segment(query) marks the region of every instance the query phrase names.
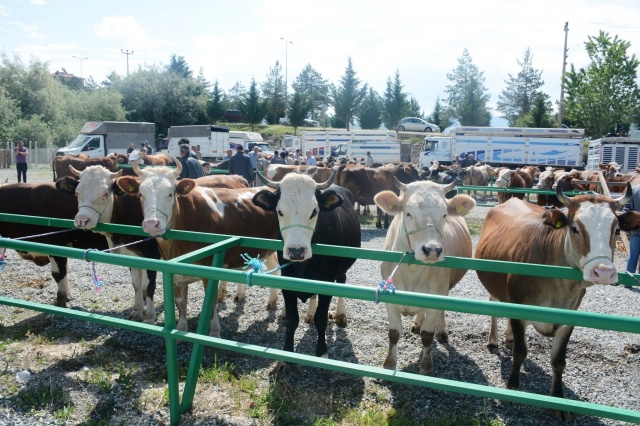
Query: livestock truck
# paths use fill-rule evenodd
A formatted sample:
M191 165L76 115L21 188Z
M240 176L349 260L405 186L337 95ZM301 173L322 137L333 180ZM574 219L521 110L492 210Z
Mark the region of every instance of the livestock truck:
M220 160L226 155L226 151L230 149L234 149L237 144L242 144L245 149L251 150L256 146L268 151L269 147L260 134L256 132L230 131L228 127L223 125L186 125L182 126L173 126L169 128L168 135L169 141L167 151L176 157L180 157L179 142L182 138L187 138L191 147L199 146L203 161L215 161Z
M289 151L301 149L303 155L309 150L313 156L325 158L330 155L336 158L361 159L366 156L366 152L370 150L375 162L392 163L396 164L400 162L400 145L395 131L381 130L324 130L322 131L302 131L300 137L288 135L284 137L281 149Z
M156 127L155 123L139 122L92 121L84 124L78 136L70 143L66 147L58 149L56 155L73 155L82 153L92 157L103 157L109 154L126 154L130 144L133 143L135 147L139 147L141 143L146 142L154 144Z
M598 139L590 141L588 148L586 170L591 170L595 171L599 170L598 164L607 164L613 162L618 163L621 167L621 172L626 173L634 171L639 164L640 144L640 138L624 137L603 137Z
M461 160L468 154L473 154L476 160L496 165L515 166L531 165L579 168L583 168L583 147L584 129L552 128L481 127L461 126L453 129L451 137L425 137L420 155L420 168L429 168L433 162L437 161L441 164L448 165Z

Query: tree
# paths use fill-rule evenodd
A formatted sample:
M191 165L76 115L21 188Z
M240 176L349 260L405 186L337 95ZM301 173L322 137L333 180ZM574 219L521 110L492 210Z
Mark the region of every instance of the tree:
M261 123L267 113L267 101L261 99L255 79L252 79L249 90L243 99L239 101L238 108L243 115L245 122L251 124L251 129L253 132L255 125Z
M238 81L234 85L229 91L227 98L229 108L238 108L239 103L245 96L247 91L245 87L242 83Z
M106 76L105 80L104 80L100 83L103 87L107 87L107 88L111 87L122 79L122 77L118 75L115 71L112 71L111 73Z
M267 122L270 124L278 124L279 118L284 116L287 105L287 101L285 91L285 84L280 63L277 60L274 67L270 69L267 79L261 86L263 96L267 102Z
M225 110L225 104L223 100L224 94L219 87L219 83L216 79L213 88L209 94L209 98L207 104L207 113L209 118L211 122L216 123L222 120L224 116Z
M612 39L607 32L600 31L597 37L589 36L585 46L590 59L589 65L576 71L573 63L563 79L566 96L564 103L565 118L570 127L577 127L584 128L587 136L597 137L615 131L620 124L627 125L635 121L634 114L638 107L638 100L640 96L637 81L637 70L639 62L634 55L629 56L627 52L630 46L629 42L620 39L616 36Z
M510 73L508 79L504 81L508 86L500 93L497 105L497 110L505 114L503 117L507 120L510 126L513 126L517 119L529 113L531 110L535 101L540 93L538 89L545 85L541 77L542 71L535 70L532 64L533 56L529 48L526 48L522 61L516 60L521 69L515 78Z
M432 114L427 117L427 121L428 121L439 126L442 131L449 127L451 127L454 123L451 117L451 114L449 110L445 108L440 99L440 97L437 97Z
M532 104L530 111L517 119L513 125L517 127L528 127L551 128L556 126L557 120L552 114L552 104L548 95L541 92L539 92Z
M300 74L296 78L292 85L294 92L299 93L311 103L311 115L312 119L319 119L325 113L329 100L329 85L327 80L323 79L321 74L314 69L310 64L307 64Z
M193 74L192 70L191 70L183 56L178 56L175 54L171 54L170 62L167 68L168 71L173 72L184 78L191 78Z
M422 118L424 117L424 113L421 110L421 108L417 100L415 97L411 97L408 102L407 107L408 108L407 113L410 116Z
M447 77L453 84L447 85L445 91L449 97L446 100L452 115L452 119L456 120L462 125L488 126L490 124L491 116L490 110L487 104L490 98L484 85L485 79L484 74L473 64L472 59L467 49L465 48L462 55L458 60L458 65L452 73L448 73Z
M349 125L353 124L353 119L368 89L367 84L361 85L361 81L356 77L356 73L353 68L351 59L349 56L347 66L344 74L341 79L339 86L332 85L330 89L331 97L331 101L334 108L336 117L343 121L347 130L349 130Z
M358 114L360 127L363 129L379 129L382 123L382 116L383 102L379 94L375 92L372 88L369 88L368 94L364 99L362 103Z
M304 125L304 121L309 113L311 108L311 104L304 95L296 91L292 97L290 105L288 109L287 114L290 123L294 128L294 135L297 131L297 128Z
M403 87L400 80L399 70L396 70L393 82L389 76L386 85L386 89L384 95L384 105L382 117L385 128L395 130L399 121L404 117L406 117L409 110L409 105L407 99L408 95L402 91Z

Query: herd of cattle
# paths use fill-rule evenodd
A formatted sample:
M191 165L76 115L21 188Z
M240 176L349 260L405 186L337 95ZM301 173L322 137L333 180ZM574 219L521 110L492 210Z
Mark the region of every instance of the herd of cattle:
M165 239L161 236L169 229L283 240L283 250L275 252L237 247L227 251L224 268L243 268L243 253L266 259L268 269L291 262L279 272L285 276L343 283L355 259L312 254L312 244L361 247L361 233L355 205L366 206L374 203L382 213L392 216L383 249L413 254L421 264L381 263L382 278L392 277L396 289L446 296L468 271L432 266L449 256L575 267L582 271L582 281L477 271L492 300L577 310L588 286L614 284L618 279L613 256L616 229L627 231L640 227L640 212L619 212L631 196L631 184L640 178L640 172L622 176L613 164L604 167L606 180L627 181L626 193L615 199L602 195L585 194L569 198L563 193L572 186L572 180L591 181L586 172L545 170L529 167L513 170L477 165L462 169L437 165L421 174L411 165L370 168L346 164L334 168L278 165L259 175L265 186L251 188L242 177L225 175L176 180L182 169L174 157L177 167L139 167L139 159L125 176L117 167L118 158L88 159L57 157L54 161L55 183L0 185L0 213L75 219L76 231L31 239L36 242L87 249L113 249L120 254L169 260L201 248L203 243ZM563 397L562 381L567 345L574 326L509 319L504 342L512 348L513 366L506 387L519 389L520 368L527 355L525 331L530 323L539 333L553 337L551 362L553 369L551 396ZM388 369L396 369L397 345L402 332L402 314L416 317L411 331L420 335L423 347L420 374L434 374L431 353L433 339L448 342L444 311L387 304L389 323L389 350L382 366ZM472 196L451 193L460 180L470 185L485 185L493 176L497 186L531 188L536 177L540 188L556 187L556 197L538 197L538 205L522 200L524 194L501 194L500 204L489 211L474 255L471 237L464 218L477 204ZM294 351L294 334L299 323L297 300L312 299L306 319L319 331L315 355L328 357L325 334L331 297L284 290L286 328L285 350ZM157 320L154 299L156 272L131 269L134 297L130 319L153 324ZM65 307L70 297L66 258L26 253L20 255L40 265L51 263L52 274L59 287L55 304ZM174 285L179 330L187 331L188 285L200 279L175 274ZM94 229L99 222L141 226L153 239L136 236L85 232ZM14 238L43 233L44 227L0 222L0 236ZM498 347L496 319L492 318L488 346L493 353ZM336 323L344 327L347 320L344 300L338 300ZM221 326L215 308L210 323L210 335L220 337ZM276 309L278 293L272 289L266 309ZM245 285L238 285L237 302L245 298ZM211 265L212 257L197 260L198 264ZM224 297L225 286L221 284L218 299ZM541 207L547 204L563 208L559 209Z

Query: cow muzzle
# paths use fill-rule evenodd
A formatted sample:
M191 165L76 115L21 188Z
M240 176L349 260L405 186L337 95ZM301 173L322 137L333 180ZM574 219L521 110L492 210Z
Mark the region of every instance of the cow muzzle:
M617 270L614 266L604 263L600 263L595 265L588 270L583 271L583 278L587 281L603 285L615 284L618 280Z
M444 260L443 248L441 244L434 242L428 242L430 243L420 244L415 254L417 260L427 263L433 263L438 262Z
M283 257L288 260L296 262L301 262L311 258L311 251L307 247L301 246L288 246L284 248Z
M91 229L95 228L96 225L96 221L91 217L87 215L79 214L77 214L74 219L74 223L77 228L82 229Z
M148 234L154 236L158 236L164 234L166 231L166 227L159 218L150 218L144 220L142 224L143 231Z

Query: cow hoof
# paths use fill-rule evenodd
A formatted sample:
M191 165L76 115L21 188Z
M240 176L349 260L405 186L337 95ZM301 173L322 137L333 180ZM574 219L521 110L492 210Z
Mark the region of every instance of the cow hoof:
M275 301L270 301L267 303L266 310L268 311L272 311L277 309L277 300Z
M333 311L329 313L329 317L330 319L334 319L337 326L343 328L347 327L347 318L346 314L337 314L337 311Z
M429 376L433 376L434 375L434 371L432 367L424 369L421 366L419 373L421 375Z
M143 321L143 317L142 313L136 311L132 311L129 315L129 320L138 322L142 322Z
M382 228L382 225L380 223L376 223L376 228Z
M505 343L506 348L509 348L507 349L512 350L513 346L513 341L511 340L506 340Z
M449 344L449 341L448 332L444 331L445 332L440 332L436 333L436 339L439 343L447 345Z
M566 422L570 421L572 417L571 413L563 411L553 410L551 410L551 414L554 419L559 422Z
M234 302L237 303L244 303L245 301L245 297L234 296Z
M58 293L55 301L54 302L54 306L62 307L66 308L67 304L70 300L67 296L62 293Z
M305 317L304 321L306 324L313 325L314 323L314 318L312 317Z
M420 333L421 326L414 323L411 327L411 333L419 335Z
M494 355L499 355L500 353L498 346L494 344L487 344L487 348L488 352Z
M223 303L225 299L225 297L223 294L222 296L218 295L218 297L216 299L216 303Z

